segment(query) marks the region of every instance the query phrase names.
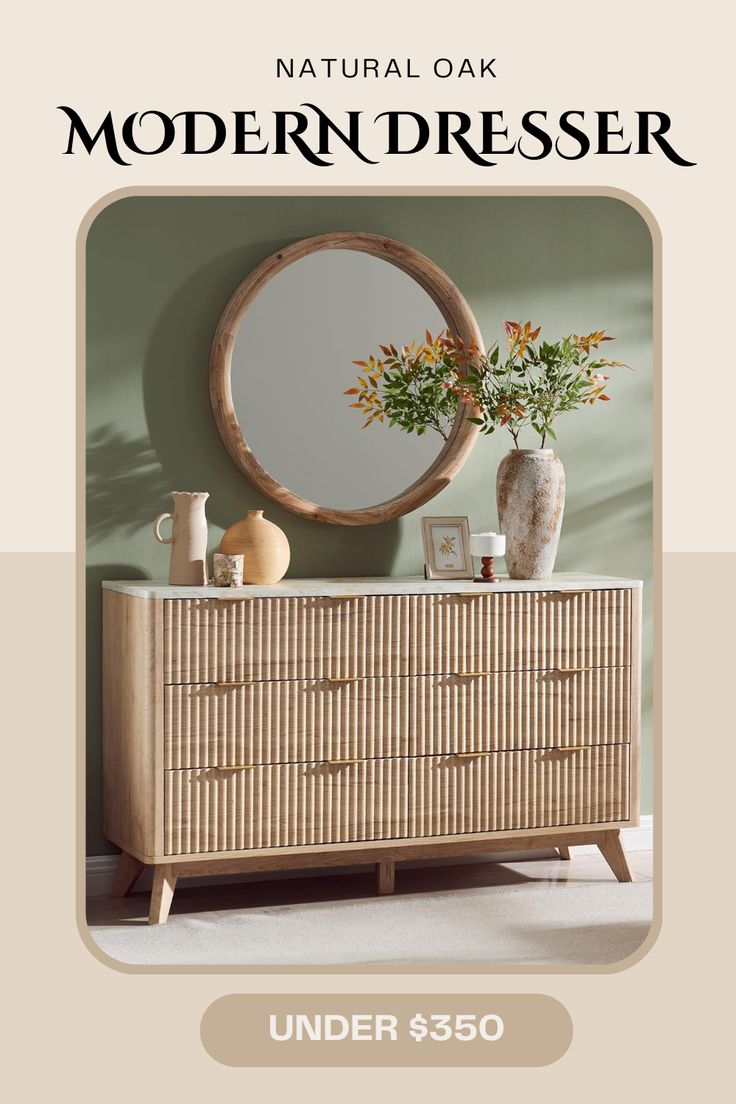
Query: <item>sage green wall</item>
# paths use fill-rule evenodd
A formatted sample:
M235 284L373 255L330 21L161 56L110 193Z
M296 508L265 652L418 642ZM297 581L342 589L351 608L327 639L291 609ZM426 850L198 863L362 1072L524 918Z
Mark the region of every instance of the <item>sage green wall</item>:
M223 530L249 508L260 508L286 531L292 546L291 576L417 574L422 568L419 514L468 514L472 530L495 528L494 484L496 467L509 444L501 434L481 439L455 481L421 511L381 526L363 528L331 527L296 518L263 498L234 467L217 433L207 393L209 348L220 313L234 288L257 262L294 239L335 230L364 230L401 239L434 259L460 287L474 310L487 343L502 335L503 319L534 320L549 338L603 327L618 339L605 350L636 369L613 369L609 390L613 401L564 416L558 426L557 450L566 468L567 500L557 568L645 578L643 813L651 811L651 679L652 465L652 244L646 224L622 201L601 197L349 197L141 197L121 199L101 212L90 229L87 245L88 577L87 596L88 854L111 851L101 832L100 580L107 578L166 578L168 550L153 540L151 519L170 507L169 490L209 490L210 549L215 551ZM274 337L290 356L288 317ZM309 426L304 426L305 448L309 448Z

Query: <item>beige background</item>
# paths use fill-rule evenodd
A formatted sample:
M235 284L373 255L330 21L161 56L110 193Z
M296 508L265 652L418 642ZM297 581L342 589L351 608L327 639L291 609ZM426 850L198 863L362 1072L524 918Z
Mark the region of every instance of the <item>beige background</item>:
M44 1100L66 1083L79 1101L169 1097L184 1102L267 1093L270 1099L375 1100L378 1093L438 1100L490 1091L525 1100L645 1100L656 1093L673 1100L716 1095L730 1067L722 982L732 940L726 841L734 763L731 733L734 522L725 494L732 461L729 401L733 370L727 335L732 279L730 134L722 132L732 38L720 4L709 0L681 17L669 4L617 3L615 10L570 1L561 7L529 2L497 9L479 4L425 2L355 7L350 30L343 5L282 3L277 9L236 4L130 3L103 25L97 3L37 6L17 14L7 68L5 148L14 152L13 174L5 177L3 503L3 669L8 685L3 704L6 839L14 844L4 861L8 958L3 979L12 1011L10 1062L21 1099ZM632 191L653 210L664 237L664 679L663 930L646 959L618 974L484 977L326 978L325 991L547 992L568 1006L576 1030L571 1049L554 1067L526 1070L426 1070L246 1071L216 1066L199 1044L200 1017L209 1002L230 991L315 991L314 976L137 975L114 972L92 957L74 928L75 820L81 805L74 755L74 239L84 212L106 192L130 185L423 185L600 185ZM121 169L106 160L60 157L66 133L55 105L63 101L94 113L157 106L174 111L193 105L220 109L291 106L309 97L328 107L504 107L510 115L531 108L662 107L674 118L673 139L699 167L679 170L660 158L590 158L576 164L512 162L484 171L455 158L416 157L371 168L344 159L332 170L316 170L293 158L232 161L223 156L186 161L174 153ZM273 82L268 62L276 53L353 54L357 42L363 54L461 55L478 47L498 59L501 78L489 87L425 80L368 87L317 84L305 90Z

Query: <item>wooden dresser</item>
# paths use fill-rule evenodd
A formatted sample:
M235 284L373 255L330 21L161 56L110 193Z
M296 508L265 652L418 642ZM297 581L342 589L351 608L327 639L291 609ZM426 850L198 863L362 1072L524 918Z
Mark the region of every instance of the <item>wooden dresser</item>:
M155 866L149 922L165 922L178 876L374 862L379 894L393 891L396 860L556 846L564 859L575 843L597 843L618 880L631 880L618 829L638 823L641 582L592 576L558 575L542 583L501 580L494 585L404 578L284 581L273 586L223 589L120 582L104 582L104 761L105 835L123 850L114 892L127 894L146 863Z

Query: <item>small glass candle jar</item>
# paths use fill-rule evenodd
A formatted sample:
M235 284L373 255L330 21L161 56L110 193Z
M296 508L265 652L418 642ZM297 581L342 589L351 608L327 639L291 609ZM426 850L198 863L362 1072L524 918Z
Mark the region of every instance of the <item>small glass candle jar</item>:
M241 587L243 583L243 574L244 558L243 554L235 554L215 553L213 559L213 565L214 585L218 587Z

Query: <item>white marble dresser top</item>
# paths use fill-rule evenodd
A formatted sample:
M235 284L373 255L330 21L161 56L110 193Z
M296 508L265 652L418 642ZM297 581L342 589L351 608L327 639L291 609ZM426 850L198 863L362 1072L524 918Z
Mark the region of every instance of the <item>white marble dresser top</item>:
M277 597L351 596L405 594L473 594L502 592L628 589L642 587L642 580L573 573L559 573L546 580L510 580L504 576L498 576L495 584L477 583L472 580L426 580L420 576L397 577L309 579L286 579L272 585L249 585L238 588L222 588L211 586L180 586L158 581L137 580L129 581L103 581L102 588L134 596L163 599L232 599L237 596L266 598Z

